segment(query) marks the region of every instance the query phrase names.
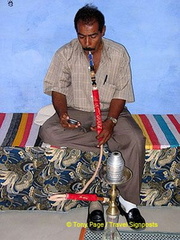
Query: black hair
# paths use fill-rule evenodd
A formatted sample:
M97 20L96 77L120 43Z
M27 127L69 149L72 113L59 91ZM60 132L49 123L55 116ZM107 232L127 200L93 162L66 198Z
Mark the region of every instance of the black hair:
M89 24L93 22L95 19L98 22L99 26L99 30L101 33L105 24L105 19L103 14L99 11L97 7L91 4L86 4L85 6L79 9L75 16L74 21L74 26L77 32L77 24L79 20L82 20L84 23Z

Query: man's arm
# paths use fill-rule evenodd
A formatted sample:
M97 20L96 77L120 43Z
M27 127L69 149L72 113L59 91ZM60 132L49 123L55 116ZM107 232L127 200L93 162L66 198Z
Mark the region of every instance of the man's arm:
M112 99L110 105L109 109L107 118L103 123L103 129L101 133L97 136L97 139L101 139L99 143L99 145L106 143L111 137L112 135L115 124L111 121L108 117L112 117L118 119L119 116L122 111L123 111L125 104L126 101L122 99Z
M70 129L76 128L80 126L80 123L79 123L76 125L68 123L68 120L69 118L67 104L66 95L62 94L58 92L53 91L52 94L52 102L55 109L58 115L60 120L60 125L61 123L62 127L67 128L72 128Z
M67 102L66 97L65 95L58 92L53 91L52 94L52 102L55 109L60 119L61 118L62 118L63 115L68 115L67 110Z
M108 115L107 117L112 117L117 119L122 111L123 111L125 104L126 101L122 99L112 99L110 105ZM110 121L112 122L111 119Z

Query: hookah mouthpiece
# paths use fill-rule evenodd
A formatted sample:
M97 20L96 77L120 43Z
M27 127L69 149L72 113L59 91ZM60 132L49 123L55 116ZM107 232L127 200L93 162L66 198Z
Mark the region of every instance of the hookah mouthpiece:
M88 58L89 58L90 70L90 71L94 71L94 67L93 56L91 52L92 51L89 51Z
M110 157L108 158L107 163L107 169L106 178L108 183L111 184L119 184L122 180L123 176L124 164L124 160L121 153L119 152L112 152Z

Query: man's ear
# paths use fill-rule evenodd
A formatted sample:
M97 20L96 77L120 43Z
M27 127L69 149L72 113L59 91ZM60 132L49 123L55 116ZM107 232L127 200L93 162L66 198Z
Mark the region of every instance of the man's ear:
M104 36L106 31L106 27L105 24L102 30L102 36Z

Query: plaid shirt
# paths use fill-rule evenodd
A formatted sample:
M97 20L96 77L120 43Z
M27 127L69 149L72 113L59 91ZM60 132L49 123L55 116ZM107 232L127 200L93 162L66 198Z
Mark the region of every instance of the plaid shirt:
M44 81L44 92L49 95L54 91L59 92L66 95L68 106L83 111L93 112L94 108L92 94L92 87L88 61L78 40L79 39L75 39L57 50L52 60ZM96 73L96 77L97 87L99 91L101 110L108 109L110 103L113 98L123 99L129 102L134 102L134 96L131 78L130 62L128 54L123 46L109 39L103 38L103 47L100 64Z

